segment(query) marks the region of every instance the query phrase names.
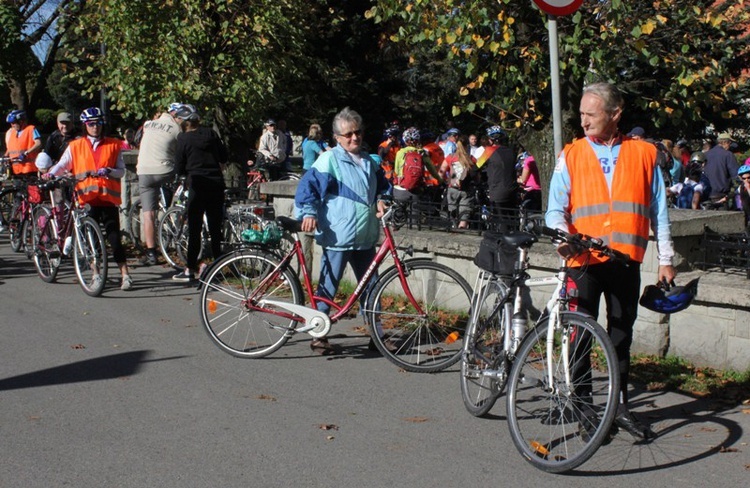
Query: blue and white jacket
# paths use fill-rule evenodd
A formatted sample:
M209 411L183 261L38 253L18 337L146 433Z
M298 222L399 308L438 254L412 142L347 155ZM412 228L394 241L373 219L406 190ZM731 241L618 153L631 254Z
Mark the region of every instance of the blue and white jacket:
M381 167L365 152L361 153L361 165L353 160L351 156L339 145L332 150L321 154L299 182L295 197L295 215L299 219L310 216L317 218L316 242L324 248L335 250L360 250L372 248L377 242L379 235L379 224L376 216L378 199L391 193L391 185L387 180Z

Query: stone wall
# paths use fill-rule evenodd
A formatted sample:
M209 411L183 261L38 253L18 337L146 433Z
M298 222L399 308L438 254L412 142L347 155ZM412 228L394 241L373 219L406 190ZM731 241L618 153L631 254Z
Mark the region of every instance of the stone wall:
M691 307L677 314L663 315L639 307L639 317L635 327L633 351L664 356L668 354L681 357L697 365L744 371L750 368L750 282L743 273L703 272L689 269L699 256L698 245L705 225L709 225L715 231L723 233L741 232L744 226L743 216L738 212L671 210L672 232L677 254L675 261L679 274L677 283L686 283L695 277L701 277L698 298ZM412 246L417 256L428 256L457 270L473 285L478 272L472 261L480 240L478 233L452 233L401 229L394 234L400 246ZM291 215L296 182L271 182L263 185L261 191L272 196L276 215ZM530 255L531 275L537 276L554 272L558 265L558 258L552 246L543 242L534 246ZM642 286L656 282L658 263L653 239L648 248L641 271ZM531 294L533 309L539 309L544 307L553 288L535 288ZM599 317L605 317L603 304ZM316 252L315 262L320 259Z

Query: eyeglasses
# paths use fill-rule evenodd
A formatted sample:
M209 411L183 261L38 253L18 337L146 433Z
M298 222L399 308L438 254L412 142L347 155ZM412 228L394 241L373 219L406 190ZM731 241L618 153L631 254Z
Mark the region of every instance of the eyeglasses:
M101 126L103 125L103 121L99 120L94 120L96 121L89 121L85 122L85 125L88 126Z
M362 131L361 129L357 129L357 130L352 131L342 134L338 134L338 136L346 138L347 139L351 139L355 134L358 138L362 135Z

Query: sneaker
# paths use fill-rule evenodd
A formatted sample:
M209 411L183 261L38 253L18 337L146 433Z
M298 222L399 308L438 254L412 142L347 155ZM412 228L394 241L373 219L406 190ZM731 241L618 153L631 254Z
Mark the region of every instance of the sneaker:
M195 276L193 272L186 268L185 270L172 276L172 280L180 282L184 282L188 283L194 281L195 281Z
M126 291L131 290L133 285L132 278L128 275L124 275L122 279L121 290Z
M97 274L92 277L90 288L94 289L99 288L102 284L103 279L102 281L101 275Z
M139 261L141 265L148 266L153 266L158 264L158 259L155 253L147 251L145 255Z

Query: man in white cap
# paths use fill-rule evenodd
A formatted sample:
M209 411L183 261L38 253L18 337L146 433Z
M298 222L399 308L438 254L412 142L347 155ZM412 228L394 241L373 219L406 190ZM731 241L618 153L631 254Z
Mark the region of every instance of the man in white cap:
M717 144L709 150L705 152L706 162L704 167L704 171L709 181L711 188L711 193L709 196L712 202L717 203L729 203L731 199L727 198L732 190L732 182L736 175L739 166L735 156L729 149L732 142L734 142L729 132L719 133L717 140Z

